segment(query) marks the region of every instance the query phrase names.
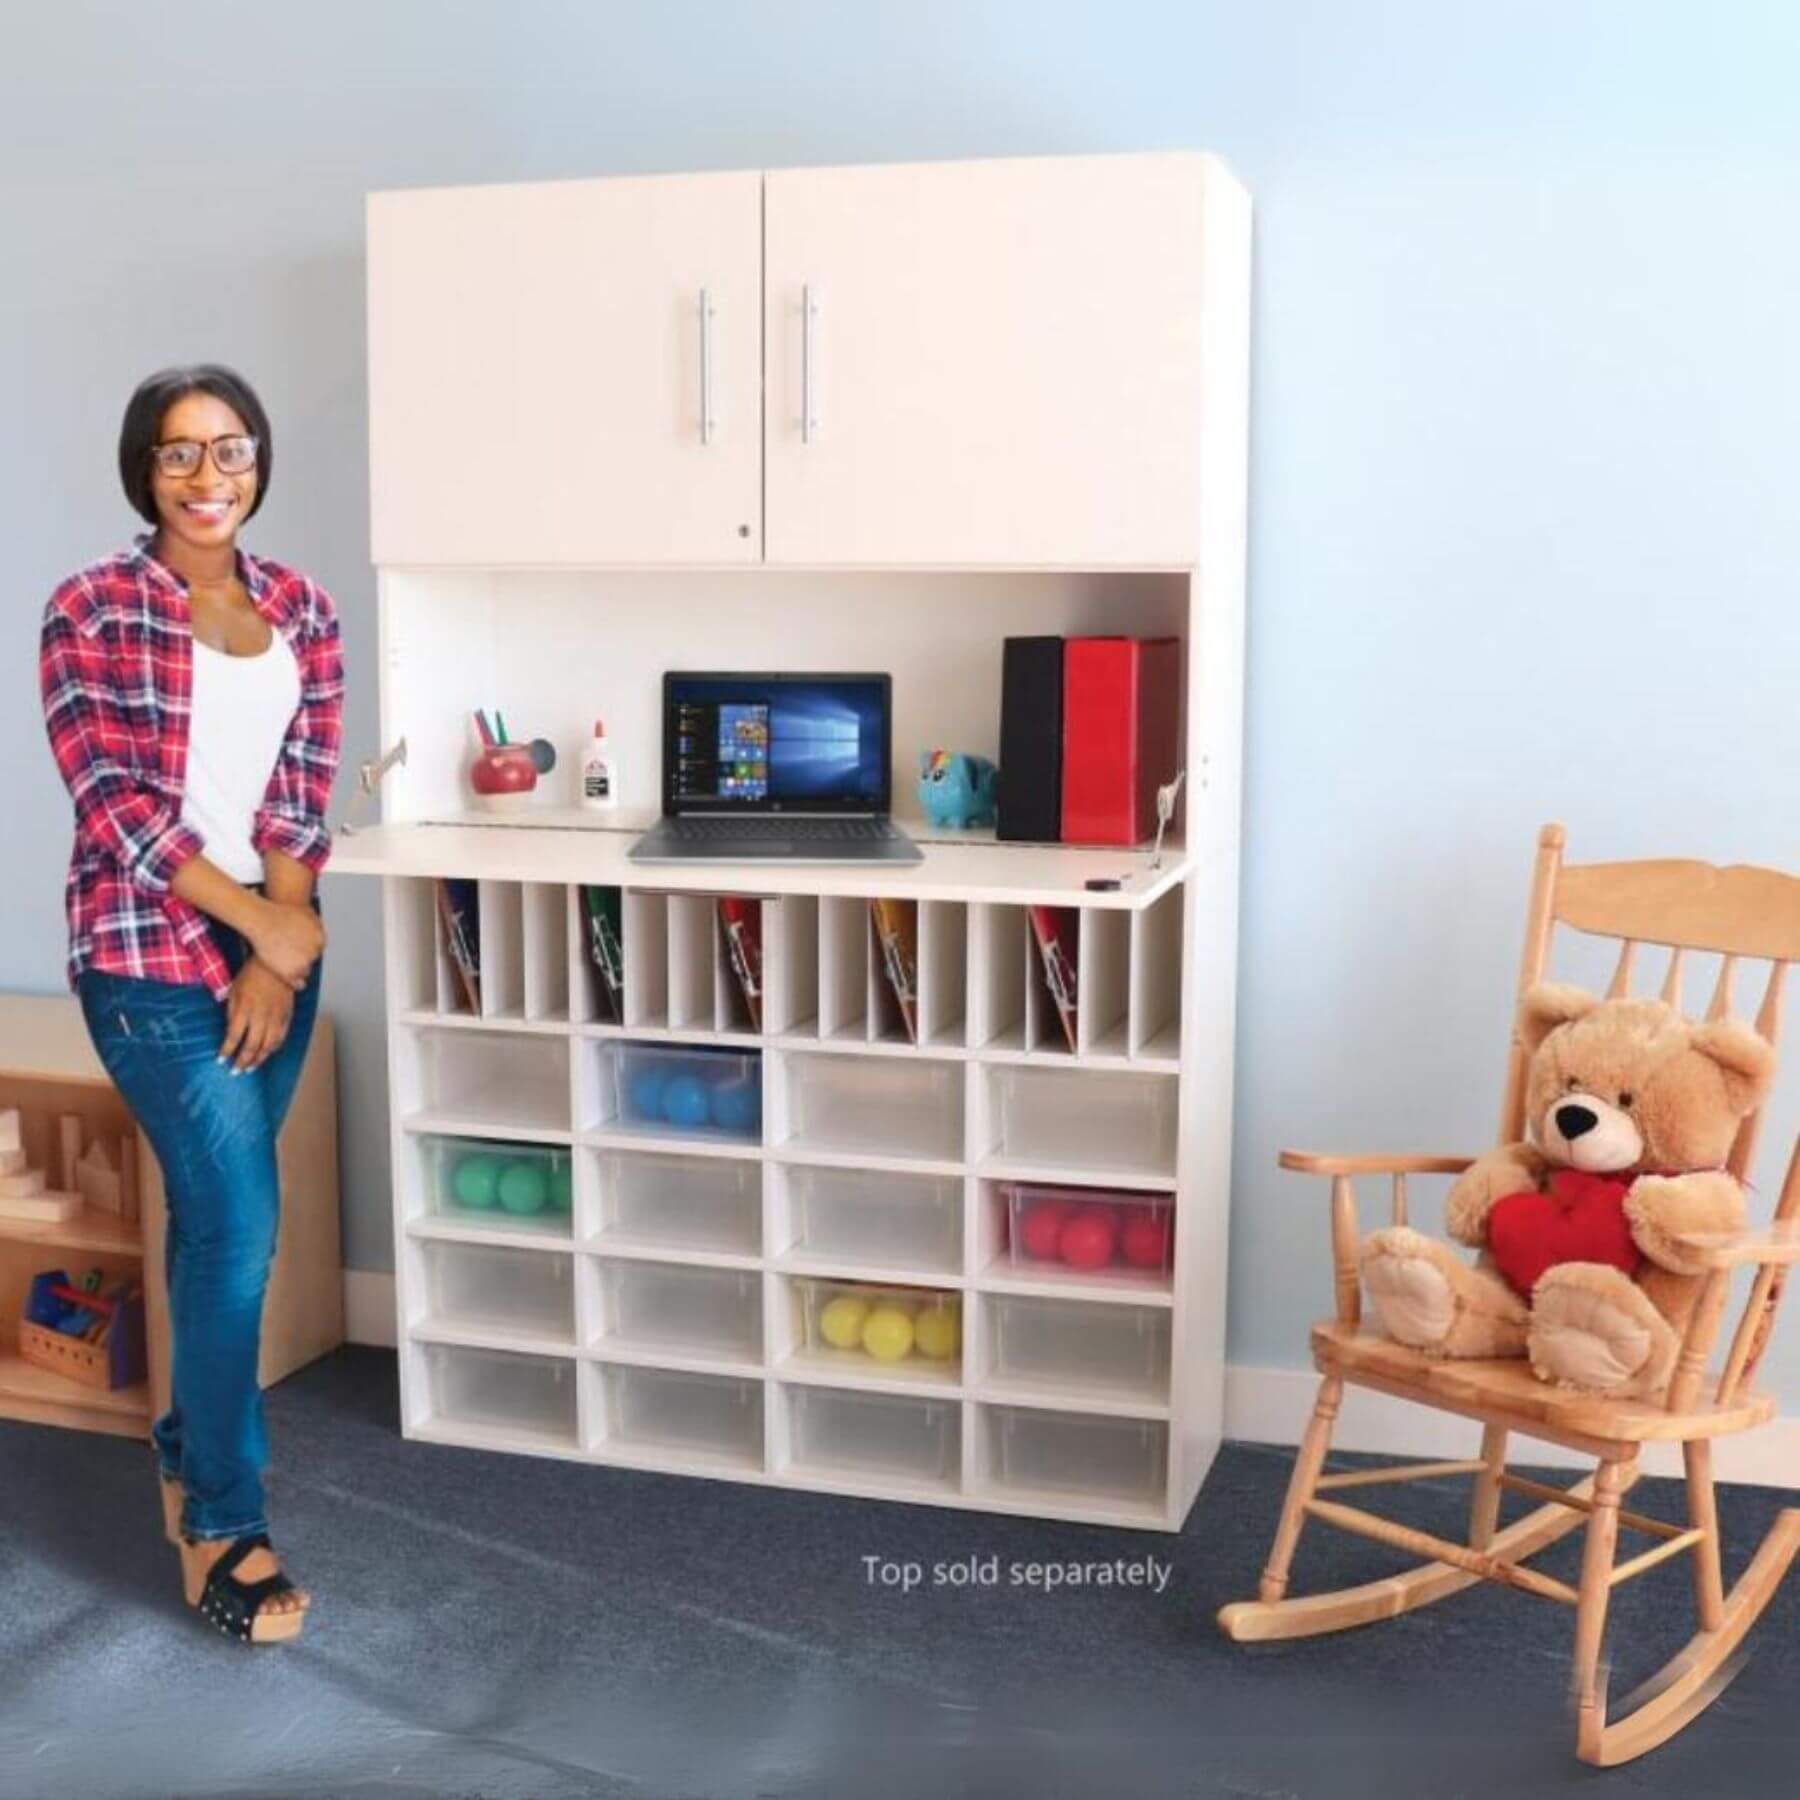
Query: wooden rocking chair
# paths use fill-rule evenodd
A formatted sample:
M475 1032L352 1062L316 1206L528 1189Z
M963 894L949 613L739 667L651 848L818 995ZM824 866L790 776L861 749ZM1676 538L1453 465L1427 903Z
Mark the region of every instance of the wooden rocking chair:
M1800 1146L1796 1147L1770 1228L1724 1239L1688 1240L1710 1267L1663 1403L1613 1400L1545 1385L1522 1360L1436 1361L1360 1327L1355 1176L1390 1176L1394 1223L1406 1223L1408 1174L1459 1174L1471 1158L1282 1153L1281 1167L1329 1177L1336 1316L1314 1326L1310 1342L1322 1384L1302 1441L1256 1601L1225 1606L1220 1628L1237 1641L1303 1637L1388 1619L1442 1599L1483 1578L1575 1608L1574 1690L1579 1758L1600 1766L1627 1762L1669 1739L1706 1708L1728 1679L1725 1666L1776 1590L1800 1546L1800 1507L1783 1510L1732 1590L1723 1592L1712 1466L1712 1440L1768 1424L1776 1404L1750 1387L1792 1263L1800 1258ZM1678 1005L1684 952L1717 952L1721 962L1707 1017L1729 1011L1734 971L1746 958L1770 963L1755 1025L1775 1041L1787 962L1800 959L1800 879L1757 868L1660 861L1564 866L1564 829L1550 824L1540 833L1520 975L1520 992L1544 977L1555 926L1621 942L1608 997L1627 995L1639 944L1669 948L1662 998ZM1602 1643L1611 1588L1685 1552L1690 1559L1699 1629L1685 1647L1628 1701L1625 1716L1609 1724ZM1321 1474L1346 1381L1483 1422L1478 1457ZM1285 1598L1291 1559L1308 1518L1429 1559L1403 1574L1316 1596ZM1467 1545L1448 1541L1321 1495L1332 1490L1463 1473L1474 1476ZM1688 1517L1684 1527L1621 1509L1643 1442L1682 1444ZM1566 1491L1508 1473L1505 1449L1513 1429L1596 1458L1596 1472ZM1579 1586L1538 1574L1526 1560L1586 1521ZM1523 1136L1527 1053L1514 1039L1502 1111L1500 1142ZM1707 1373L1736 1268L1755 1268L1745 1308L1718 1374ZM1750 1164L1761 1115L1744 1120L1728 1163L1741 1179ZM1545 1502L1506 1529L1496 1529L1502 1489ZM1648 1551L1616 1563L1615 1540L1621 1527L1656 1540Z

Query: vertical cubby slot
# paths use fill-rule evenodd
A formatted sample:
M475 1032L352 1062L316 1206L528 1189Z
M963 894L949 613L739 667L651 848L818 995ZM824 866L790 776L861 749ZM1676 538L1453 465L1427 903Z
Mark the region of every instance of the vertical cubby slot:
M527 1020L566 1022L570 1016L570 973L566 889L559 884L526 883L522 889L524 980L524 1015Z
M961 1047L965 1037L969 923L968 908L962 903L926 900L919 905L919 1042L926 1047Z
M1038 1389L1046 1394L1150 1404L1166 1404L1170 1390L1171 1313L1168 1308L1115 1302L988 1294L984 1299L985 1376L995 1384L1010 1389Z
M624 1024L625 1018L624 963L624 912L622 891L616 887L581 884L568 889L569 993L571 1017L580 1023Z
M873 1055L856 1056L794 1053L785 1056L785 1142L799 1149L852 1154L961 1161L964 1135L964 1085L962 1064Z
M816 896L791 895L764 902L765 956L765 1029L772 1034L815 1037L819 1034L820 988L820 908Z
M868 991L866 1009L869 1041L908 1046L919 1041L920 932L918 903L910 900L872 900L867 903L868 937L866 960Z
M769 908L759 897L719 896L714 904L713 951L713 1024L718 1032L759 1033L764 1029L767 1004L767 956Z
M499 1446L575 1449L577 1445L577 1369L574 1359L508 1352L427 1342L416 1346L426 1375L426 1404L422 1424L478 1429L485 1440Z
M437 1011L448 1014L471 1014L479 1011L475 996L481 992L480 971L482 940L480 917L481 882L470 878L434 878L430 883L435 923L437 994Z
M1145 909L1133 915L1129 1036L1131 1054L1174 1058L1180 1054L1180 1022L1182 1009L1185 884L1179 883Z
M955 1276L962 1268L962 1178L797 1164L776 1167L777 1254L820 1263L888 1268L926 1275Z
M1024 1048L1025 979L1030 948L1023 906L976 902L969 912L968 1039L971 1048L1017 1049Z
M669 895L626 888L622 902L623 926L625 1025L632 1029L660 1029L669 1025Z
M1128 1178L1153 1180L1173 1178L1175 1167L1178 1076L1161 1073L1000 1065L982 1070L985 1088L982 1128L987 1153L1010 1162L1103 1170Z
M870 934L866 900L829 895L819 901L819 931L818 1010L819 1036L826 1041L860 1041L866 1037L870 973L869 958Z
M960 1484L960 1408L955 1401L850 1391L821 1386L790 1384L784 1389L788 1411L788 1467L796 1472L853 1478L871 1477L952 1491Z
M551 1035L422 1027L409 1030L403 1040L396 1099L404 1122L426 1114L428 1125L479 1131L485 1128L569 1132L569 1041Z
M614 1364L589 1365L590 1379L597 1384L602 1448L649 1455L672 1452L687 1460L743 1472L760 1472L763 1465L763 1383L759 1380Z
M1030 1407L991 1405L982 1407L976 1438L983 1467L981 1481L998 1492L1065 1494L1159 1511L1167 1503L1168 1425L1160 1421L1064 1413Z
M524 963L522 890L519 883L484 879L478 882L481 1012L483 1017L496 1020L519 1020L524 1018Z
M1027 906L1024 1048L1031 1051L1065 1055L1073 1053L1077 1045L1072 1038L1077 1029L1079 997L1080 913L1075 907Z
M423 1313L413 1323L425 1329L475 1333L491 1332L568 1349L575 1347L575 1326L572 1257L568 1252L416 1239L409 1246L415 1261L413 1292L423 1297Z
M1132 914L1122 909L1083 908L1080 915L1078 966L1078 1048L1085 1054L1122 1057L1127 1053L1130 992L1130 943Z
M667 897L668 1025L675 1030L714 1029L715 1003L714 971L716 926L713 897L704 895L671 894Z
M597 1244L653 1247L755 1257L761 1245L762 1166L759 1162L719 1156L588 1148L580 1152L593 1171L598 1210Z
M414 1191L401 1197L409 1218L427 1215L455 1221L459 1225L512 1233L535 1232L567 1241L571 1234L574 1203L572 1153L568 1147L425 1133L414 1138L415 1151L405 1166L416 1181Z
M742 1147L762 1141L762 1054L704 1046L635 1043L610 1039L582 1041L579 1087L580 1127L583 1131L675 1138L699 1144Z
M430 879L390 877L385 882L388 917L388 956L399 1010L405 1011L442 1011L438 978L438 933L435 915L435 882Z
M583 1315L599 1324L591 1348L734 1360L762 1364L762 1277L756 1272L650 1261L585 1257L593 1289Z

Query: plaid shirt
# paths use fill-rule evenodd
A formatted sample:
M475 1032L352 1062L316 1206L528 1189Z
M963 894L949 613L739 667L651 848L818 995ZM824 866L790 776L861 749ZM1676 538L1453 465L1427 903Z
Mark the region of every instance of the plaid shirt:
M193 644L186 582L150 552L151 534L143 533L131 548L76 572L56 587L44 610L40 651L40 685L51 752L75 806L75 835L65 892L70 944L66 971L71 989L83 968L173 983L202 984L220 1001L229 993L231 973L205 913L170 891L178 867L204 848L204 840L181 820L189 736ZM288 640L301 674L301 694L252 823L251 842L260 853L277 849L319 873L331 853L325 814L339 756L344 685L338 619L329 595L303 575L238 549L236 570L255 607Z

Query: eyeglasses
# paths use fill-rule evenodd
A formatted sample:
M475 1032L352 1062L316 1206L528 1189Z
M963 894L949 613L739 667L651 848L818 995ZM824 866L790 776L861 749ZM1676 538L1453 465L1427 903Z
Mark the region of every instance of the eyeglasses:
M167 477L190 477L199 470L209 449L216 469L222 475L237 475L247 473L257 465L258 440L254 435L232 434L218 437L207 442L179 439L165 441L152 446L151 455L158 470Z

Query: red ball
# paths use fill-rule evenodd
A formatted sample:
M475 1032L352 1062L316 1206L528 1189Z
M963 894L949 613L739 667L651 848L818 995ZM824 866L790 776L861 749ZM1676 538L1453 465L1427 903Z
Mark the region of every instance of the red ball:
M1124 1260L1135 1267L1159 1270L1166 1266L1171 1241L1171 1220L1166 1210L1150 1208L1135 1209L1123 1228L1120 1247Z
M1112 1262L1117 1242L1117 1233L1111 1207L1091 1206L1080 1209L1064 1222L1060 1233L1059 1248L1063 1261L1073 1268L1096 1269Z
M1058 1256L1060 1234L1064 1222L1073 1210L1069 1202L1053 1200L1035 1202L1026 1207L1020 1219L1019 1241L1026 1254L1039 1259L1052 1260Z

